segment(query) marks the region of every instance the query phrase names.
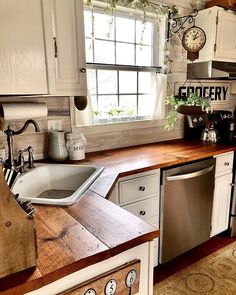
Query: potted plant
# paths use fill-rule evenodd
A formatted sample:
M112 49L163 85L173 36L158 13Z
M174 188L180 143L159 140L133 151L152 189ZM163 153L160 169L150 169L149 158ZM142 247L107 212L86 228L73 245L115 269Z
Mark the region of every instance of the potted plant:
M203 112L207 112L212 111L212 109L210 103L211 101L209 97L202 97L200 96L196 93L191 93L186 97L180 97L172 95L167 97L165 102L166 104L171 106L172 108L170 111L169 115L167 117L167 121L165 127L166 130L170 130L174 129L177 119L178 112L179 113L186 115L199 115L203 113Z

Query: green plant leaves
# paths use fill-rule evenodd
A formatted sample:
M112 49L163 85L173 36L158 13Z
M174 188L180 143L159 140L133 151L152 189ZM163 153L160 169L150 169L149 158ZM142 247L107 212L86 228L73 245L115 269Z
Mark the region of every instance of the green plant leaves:
M166 119L167 119L165 127L166 130L170 130L174 129L177 119L178 112L178 108L181 106L199 106L201 107L203 111L208 112L212 111L212 109L210 103L211 102L210 98L206 97L202 97L200 96L196 93L190 93L187 97L182 99L174 96L175 95L167 96L165 101L166 105L170 105L172 108L169 114Z

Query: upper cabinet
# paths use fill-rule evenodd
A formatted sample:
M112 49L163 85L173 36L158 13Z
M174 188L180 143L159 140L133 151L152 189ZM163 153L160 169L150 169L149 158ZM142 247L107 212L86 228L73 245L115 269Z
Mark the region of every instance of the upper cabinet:
M236 62L236 14L231 11L226 11L222 8L216 7L217 6L200 11L196 19L196 26L200 27L205 31L206 35L206 43L204 47L199 54L199 60L196 62L203 61L208 61L208 60Z
M1 0L0 3L0 94L11 95L17 94L21 95L26 94L48 94L46 67L43 30L43 20L41 0Z
M87 95L86 76L85 49L84 46L84 33L83 10L83 0L43 0L44 23L45 31L45 39L48 70L49 86L49 93L57 95L69 95L73 96L78 95Z
M0 90L0 95L20 95L45 94L59 96L65 96L86 95L86 71L84 41L83 12L83 0L0 0Z

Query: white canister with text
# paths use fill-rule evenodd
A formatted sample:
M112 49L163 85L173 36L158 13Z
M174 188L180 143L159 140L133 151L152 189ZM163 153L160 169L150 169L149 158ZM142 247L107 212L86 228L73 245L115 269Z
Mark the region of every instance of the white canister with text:
M82 133L67 133L66 136L67 141L66 142L66 146L69 153L69 159L72 160L81 160L85 158L85 153L86 139Z

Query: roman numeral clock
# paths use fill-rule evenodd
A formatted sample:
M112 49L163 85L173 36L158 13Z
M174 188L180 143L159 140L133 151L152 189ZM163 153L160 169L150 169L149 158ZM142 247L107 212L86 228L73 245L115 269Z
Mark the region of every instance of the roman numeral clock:
M185 49L187 52L187 59L194 61L194 60L199 58L199 52L204 46L206 42L206 36L205 32L201 28L194 25L186 30L187 31L184 31L182 39L182 45Z

